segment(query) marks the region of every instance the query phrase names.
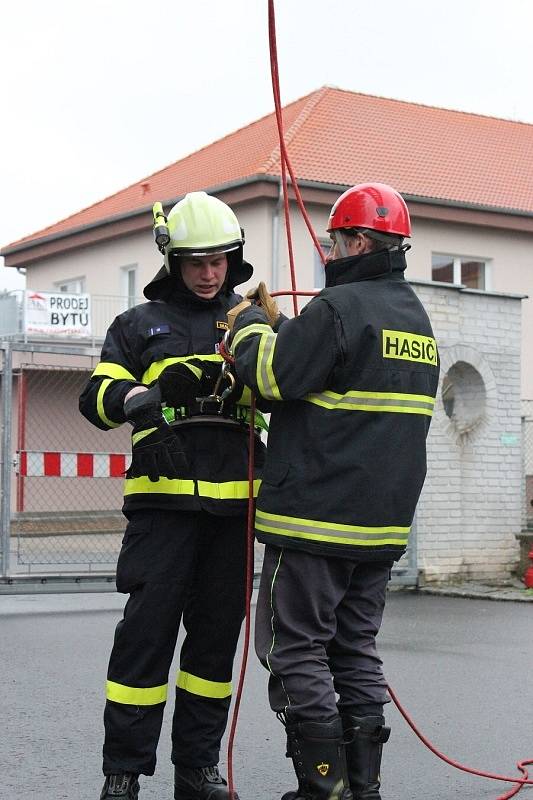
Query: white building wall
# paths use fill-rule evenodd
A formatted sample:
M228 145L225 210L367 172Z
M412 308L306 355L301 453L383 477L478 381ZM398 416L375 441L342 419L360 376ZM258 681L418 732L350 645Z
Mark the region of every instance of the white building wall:
M418 562L422 577L427 582L454 579L497 580L509 575L518 560L518 544L515 536L521 529L520 347L521 301L516 298L432 285L414 284L415 289L429 313L439 346L441 362L441 378L436 409L428 440L428 474L417 512ZM463 385L456 384L455 410L451 418L445 412L442 395L443 378L456 364L467 375Z

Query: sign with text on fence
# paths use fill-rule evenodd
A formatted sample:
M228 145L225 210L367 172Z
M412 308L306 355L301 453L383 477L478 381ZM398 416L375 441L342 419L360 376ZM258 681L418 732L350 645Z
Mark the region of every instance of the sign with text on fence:
M59 292L39 292L27 289L25 293L25 306L24 310L25 328L26 333L61 335L68 335L91 336L91 296L87 294L74 294Z

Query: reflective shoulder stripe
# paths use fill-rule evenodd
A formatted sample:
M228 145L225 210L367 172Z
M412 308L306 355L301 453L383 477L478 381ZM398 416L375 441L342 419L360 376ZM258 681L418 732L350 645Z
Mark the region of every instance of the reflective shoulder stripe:
M351 391L341 394L327 390L320 393L309 394L304 399L309 402L330 410L371 411L399 413L411 413L432 416L435 402L435 397L423 395L386 392L377 392Z
M232 686L231 682L218 682L204 679L181 670L178 674L176 683L177 687L192 694L210 698L222 699L231 696L232 692Z
M99 417L108 427L113 428L119 427L121 423L114 422L109 419L105 413L104 406L104 398L105 392L110 384L113 382L113 379L109 378L103 380L98 390L97 397L97 413Z
M193 480L185 479L172 479L161 477L156 481L152 483L146 475L141 477L125 479L124 491L124 495L143 494L154 494L152 493L175 495L195 495L195 485Z
M147 429L139 431L132 435L132 445L138 444L142 439L154 432L158 428L152 427Z
M368 546L373 546L390 544L400 546L406 546L410 527L400 526L359 526L272 514L256 509L255 527L259 530L282 536L328 543L328 542L347 545Z
M159 686L143 688L139 687L131 687L108 680L106 684L106 698L111 701L123 704L143 706L154 705L162 703L166 701L167 697L168 684L164 684Z
M100 362L93 371L91 377L104 376L115 379L123 379L135 381L137 380L131 373L122 366L118 364L110 362Z
M237 499L245 499L249 497L249 484L247 480L241 481L231 481L219 483L198 480L198 492L201 497L208 497L214 499L226 500ZM253 482L254 497L258 497L257 496L261 481L257 479Z
M161 373L170 365L178 363L185 363L192 359L199 359L212 362L222 362L222 357L217 354L201 355L193 354L181 357L173 357L159 360L151 364L144 373L141 380L143 384L149 385L158 378ZM188 367L197 374L197 368L193 366ZM201 372L198 376L201 377Z

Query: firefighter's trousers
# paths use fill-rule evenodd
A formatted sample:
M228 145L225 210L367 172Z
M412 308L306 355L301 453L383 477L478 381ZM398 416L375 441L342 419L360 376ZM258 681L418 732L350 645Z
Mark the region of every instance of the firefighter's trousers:
M108 671L103 771L107 774L118 772L153 774L166 697L173 692L174 681L168 679L181 619L186 633L181 650L172 730L172 761L192 768L218 764L221 738L225 730L231 697L232 667L245 607L246 517L220 517L203 512L147 510L131 513L117 565L117 590L130 594L123 617L117 626Z
M298 550L266 545L256 612L255 643L257 654L261 662L269 671L269 700L273 711L285 713L291 721L326 720L345 710L361 713L376 713L389 700L381 660L377 652L375 638L380 628L392 562L365 562L313 554Z

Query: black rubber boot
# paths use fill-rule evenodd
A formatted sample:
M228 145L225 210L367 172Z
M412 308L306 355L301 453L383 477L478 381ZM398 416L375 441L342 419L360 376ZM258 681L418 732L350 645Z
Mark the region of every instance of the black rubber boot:
M353 800L353 795L349 788L346 760L341 721L339 717L327 722L307 722L287 723L287 755L292 758L298 781L298 791L284 793L282 800Z
M380 790L380 771L383 743L388 741L390 734L390 728L384 725L385 720L383 716L358 716L343 714L342 719L346 749L349 784L354 796L354 800L381 800Z
M115 774L106 776L105 782L101 793L100 800L115 800L122 797L122 800L137 800L139 793L139 788L138 775L129 773Z
M199 768L189 768L175 765L175 777L174 800L239 800L236 791L231 799L226 781L220 775L217 765Z

